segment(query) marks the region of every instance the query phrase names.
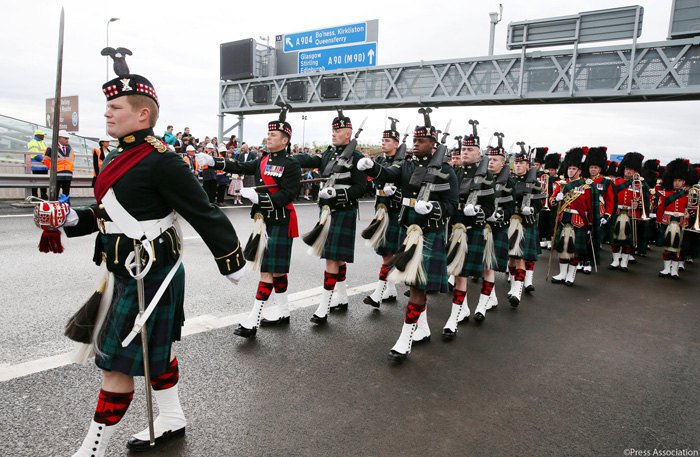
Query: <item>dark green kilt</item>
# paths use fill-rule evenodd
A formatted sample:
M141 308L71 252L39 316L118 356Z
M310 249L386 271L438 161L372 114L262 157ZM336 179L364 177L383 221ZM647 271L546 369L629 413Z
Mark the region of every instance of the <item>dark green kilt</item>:
M538 228L535 224L530 226L523 226L524 230L524 237L522 243L522 249L523 253L522 258L527 261L536 261L541 253L541 248L539 244L539 237Z
M261 272L270 273L289 273L293 238L288 236L288 225L271 225L267 224L266 229L268 237L267 247L264 252L261 264Z
M540 211L538 218L538 224L539 234L542 239L547 240L551 240L553 233L556 211Z
M400 209L388 210L389 222L385 237L385 244L378 247L375 251L378 255L383 256L393 255L401 249L400 227L399 218Z
M99 350L103 353L95 358L96 365L103 370L120 372L132 376L143 376L144 370L141 336L137 335L126 348L122 348L121 341L131 332L135 320L139 312L136 281L130 277L115 276L114 296L100 336ZM184 298L185 276L184 266L181 265L147 322L150 375L154 377L164 374L169 366L172 342L180 340L181 328L185 321L184 310ZM145 301L147 305L170 270L172 264L154 271L152 269L144 279Z
M333 211L331 214L330 230L322 253L321 258L331 260L343 261L351 263L354 261L354 251L357 213L357 209L354 208L349 210Z
M573 227L575 236L574 245L574 250L578 259L587 261L591 260L590 242L587 228L583 228ZM563 230L562 224L560 223L557 228L557 232L555 238L555 243L553 247L557 252L561 253L563 246L563 239L560 237Z
M411 285L411 287L428 292L448 292L447 276L445 230L439 230L437 231L424 232L423 237L423 268L426 274L426 284L422 285ZM401 241L406 237L407 228L402 226L400 232Z
M494 271L501 272L507 271L509 244L508 233L508 228L507 226L491 230L493 231L494 250L496 261L494 267Z
M617 221L617 215L613 215L607 225L609 226L609 239L611 244L622 246L632 246L633 242L631 228L629 233L625 240L620 240L616 239L615 234L615 228ZM642 232L638 232L639 239L638 244L642 238ZM630 218L630 224L635 223ZM638 228L641 228L641 225L637 225Z
M473 276L481 277L483 273L483 256L485 244L484 242L483 227L473 227L467 230L467 241L468 246L464 264L460 276L464 277Z

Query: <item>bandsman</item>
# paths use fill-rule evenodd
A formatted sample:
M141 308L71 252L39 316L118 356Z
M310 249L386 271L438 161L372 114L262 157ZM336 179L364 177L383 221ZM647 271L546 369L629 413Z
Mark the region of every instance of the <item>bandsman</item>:
M615 212L616 202L613 186L613 181L602 174L607 167L607 149L604 145L600 147L591 147L588 151L583 166L583 177L590 178L597 189L599 198L599 206L601 231L603 231L607 223ZM579 269L585 274L591 274L592 270L591 261L589 260L579 264Z
M550 153L546 155L544 163L544 173L540 178L541 185L546 195L546 199L543 207L539 215L538 227L541 241L540 244L541 248L551 249L551 243L555 221L556 210L552 211L551 201L554 196L554 189L556 182L560 180L558 173L558 169L561 164L561 155L558 153Z

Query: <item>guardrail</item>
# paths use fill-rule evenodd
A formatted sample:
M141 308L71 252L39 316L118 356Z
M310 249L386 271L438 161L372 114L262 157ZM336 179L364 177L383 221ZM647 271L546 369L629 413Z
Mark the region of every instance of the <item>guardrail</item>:
M0 188L23 188L48 187L49 183L49 175L43 175L21 174L5 173L0 173ZM92 184L92 176L73 176L71 183L71 188L90 188Z

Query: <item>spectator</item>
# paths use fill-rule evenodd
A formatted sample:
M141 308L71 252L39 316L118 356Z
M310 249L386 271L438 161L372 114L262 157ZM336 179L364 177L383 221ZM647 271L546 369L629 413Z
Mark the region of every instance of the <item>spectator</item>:
M201 175L203 187L209 198L209 203L215 203L217 187L216 175L216 171L211 167L204 165L201 168L200 177ZM204 152L207 154L214 156L216 151L212 143L206 144Z
M239 162L243 162L252 161L257 159L257 154L254 152L250 152L247 143L242 143L237 160ZM254 175L246 175L243 179L243 187L254 187Z
M190 128L189 127L185 127L183 131L184 135L188 136L192 136L190 132Z
M217 137L213 137L211 140L211 142L215 147L218 151L219 146L218 142L218 138Z
M179 132L175 135L177 139L177 142L175 146L175 149L177 153L184 153L183 143L182 138L183 137L182 132Z
M165 132L164 131L163 139L167 145L170 145L175 146L177 143L177 139L173 133L173 131L174 127L172 125L168 125Z
M196 150L194 146L188 145L186 148L186 153L183 158L183 159L190 169L194 176L198 176L198 171L199 173L198 166L196 160L195 154Z
M42 175L48 175L48 168L44 162L44 154L47 148L47 147L44 141L45 133L41 129L35 130L33 139L27 143L27 149L29 154L31 174ZM38 197L40 193L41 199L48 200L48 195L46 186L39 188L32 188L32 196Z
M231 174L231 181L228 190L228 194L234 197L234 205L243 205L240 192L243 186L242 177L237 174ZM227 154L227 158L231 160L236 160L236 154L234 148L230 147Z
M96 178L99 175L102 164L106 156L109 152L110 138L105 136L100 139L98 144L98 148L94 148L92 152L93 154L92 160L93 168L93 172L92 187L94 188Z
M70 189L73 175L75 158L73 150L69 143L69 136L66 130L60 130L58 136L57 172L56 177L57 185L61 193L67 196L70 196ZM47 148L46 155L49 159L52 159L52 152L51 148Z
M224 201L227 190L231 181L230 174L229 174L222 170L217 170L216 173L216 202L217 206L224 206ZM220 145L217 152L216 156L219 157L226 158L226 153L227 151L224 145Z
M229 140L226 145L227 149L230 149L232 146L234 150L238 148L238 142L236 136L237 135L231 135L230 139Z

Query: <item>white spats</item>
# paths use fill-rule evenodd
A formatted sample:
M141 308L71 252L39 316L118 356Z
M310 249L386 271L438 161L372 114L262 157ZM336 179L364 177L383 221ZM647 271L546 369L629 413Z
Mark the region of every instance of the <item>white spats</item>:
M180 431L186 427L187 423L179 399L178 384L168 389L153 391L153 396L158 407L159 412L158 416L154 421L154 437L157 439L164 436L167 433L175 433ZM133 438L140 441L149 441L149 430L147 428L142 431L134 435Z
M72 457L104 457L110 439L119 424L108 426L107 425L98 423L93 420L90 425L88 432L80 448Z
M262 312L266 303L266 301L259 300L255 299L253 307L248 315L248 316L239 324L247 329L253 329L258 327L260 323L262 316Z
M427 306L426 309L420 314L415 331L413 335L413 341L418 342L429 341L431 334L430 329L428 323L427 310Z
M451 307L451 312L449 317L443 328L443 335L448 334L455 334L457 331L458 321L463 305L453 303Z
M399 337L395 344L390 351L389 358L399 361L404 360L410 352L413 339L413 334L416 328L417 324L410 324L404 323Z
M324 289L321 298L320 302L315 312L314 311L314 316L322 319L326 317L329 311L332 298L333 294L333 290L328 290Z
M560 270L559 274L552 277L552 282L555 283L560 283L565 281L566 280L569 264L567 263L563 263L559 263Z

